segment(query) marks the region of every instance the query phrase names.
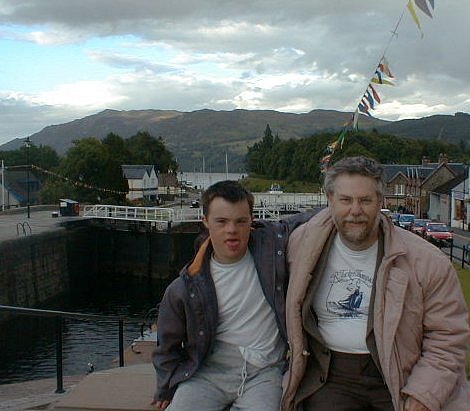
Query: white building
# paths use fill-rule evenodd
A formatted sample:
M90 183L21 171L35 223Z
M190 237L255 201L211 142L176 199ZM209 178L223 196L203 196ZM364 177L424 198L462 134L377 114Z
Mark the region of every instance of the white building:
M128 183L128 193L125 197L131 201L146 199L152 201L156 201L158 197L158 181L157 172L154 165L121 165L124 177Z
M466 177L462 182L452 189L451 225L465 230L470 230L470 189L469 185L470 181L470 167L469 172Z

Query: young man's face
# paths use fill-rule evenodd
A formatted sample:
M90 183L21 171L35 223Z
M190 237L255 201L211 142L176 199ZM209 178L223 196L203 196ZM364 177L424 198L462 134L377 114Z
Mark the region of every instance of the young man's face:
M237 262L245 255L248 245L251 228L252 218L247 199L233 204L220 197L215 197L209 204L207 215L203 217L203 222L209 233L214 251L214 256L217 261L221 263L226 264Z
M376 181L369 177L353 174L342 174L337 177L334 184L334 192L328 194L329 207L334 221L342 240L345 245L354 250L364 250L371 246L377 238L378 234L379 213L381 208L381 199L377 192L377 188Z

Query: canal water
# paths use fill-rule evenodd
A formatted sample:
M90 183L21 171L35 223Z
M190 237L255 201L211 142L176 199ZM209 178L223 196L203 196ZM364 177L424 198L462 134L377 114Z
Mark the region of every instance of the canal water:
M124 328L125 348L140 334L140 324L137 318L143 318L160 300L169 281L122 277L88 277L81 280L74 278L69 291L48 304L38 308L106 315L119 315L136 318L136 321L125 323ZM12 316L12 319L0 325L0 384L4 384L42 378L51 378L56 376L55 349L55 319L21 316ZM65 320L63 339L63 365L64 375L82 375L87 372L89 363L93 364L95 371L114 367L119 354L118 333L118 323L105 321L96 322L87 320Z

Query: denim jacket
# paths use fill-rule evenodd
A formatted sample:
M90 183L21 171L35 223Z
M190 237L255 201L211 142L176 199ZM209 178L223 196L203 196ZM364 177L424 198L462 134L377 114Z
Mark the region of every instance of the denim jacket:
M201 246L190 264L185 266L178 277L167 288L160 305L157 326L157 347L153 355L153 361L157 376L156 400L171 400L179 383L189 379L199 368L206 357L213 350L218 322L218 305L214 282L210 273L210 257L213 249L209 238ZM274 311L281 338L287 345L287 337L285 321L285 298L287 290L288 277L285 253L290 232L300 224L311 218L312 213L302 213L280 221L255 221L249 242L249 249L253 257L263 292L268 303Z

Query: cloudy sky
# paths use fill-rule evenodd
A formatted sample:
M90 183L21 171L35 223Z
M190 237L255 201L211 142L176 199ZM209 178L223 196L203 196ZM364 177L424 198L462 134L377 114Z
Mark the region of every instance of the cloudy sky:
M0 144L15 138L23 138L49 125L67 122L108 108L121 110L142 109L170 109L190 111L206 108L218 110L247 109L269 109L300 113L319 108L354 112L384 52L394 77L395 86L376 86L381 102L373 112L374 116L391 120L470 111L470 2L463 0L436 0L432 19L417 9L424 37L419 31L406 7L407 0L229 0L0 0L0 49L3 55L0 70ZM397 35L391 33L398 24Z

